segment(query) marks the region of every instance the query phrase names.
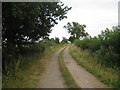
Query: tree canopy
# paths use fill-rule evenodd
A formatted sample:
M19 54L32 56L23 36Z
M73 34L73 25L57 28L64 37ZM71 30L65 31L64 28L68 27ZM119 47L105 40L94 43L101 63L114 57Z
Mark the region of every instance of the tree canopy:
M2 40L3 44L2 42L3 51L2 49L3 55L3 63L2 61L3 69L6 71L7 71L7 69L5 70L6 66L10 64L11 63L15 63L19 60L17 59L24 54L33 53L36 51L36 53L39 52L43 52L45 46L42 45L42 43L40 43L41 45L35 43L41 40L44 42L48 42L49 38L48 38L50 33L52 32L51 28L58 23L58 20L63 20L61 19L67 18L66 13L72 8L70 8L66 6L61 2L3 2L2 5ZM34 51L31 51L32 50ZM13 64L12 65L13 67Z
M71 34L71 35L69 39L71 41L73 41L75 39L80 39L89 35L87 34L89 33L85 32L86 25L82 24L84 25L82 25L76 22L71 22L73 23L68 22L66 26L63 27L69 31L67 32Z
M85 49L89 49L91 52L96 53L97 56L101 63L105 64L107 66L113 66L111 67L118 66L116 67L120 66L120 46L119 48L120 44L120 28L116 26L115 26L111 29L106 28L104 31L103 31L97 36L92 37L88 38L85 38L81 40L78 40L78 39L73 42L82 49L84 50Z
M61 42L62 43L68 43L68 39L65 37L61 37L63 38Z
M38 2L40 3L30 2L32 3L24 2L9 3L4 2L2 8L3 10L2 15L3 13L2 21L3 29L2 27L3 41L3 46L8 46L12 44L12 46L16 46L17 45L21 46L30 43L32 43L40 39L41 38L45 38L43 37L49 36L50 31L51 33L51 28L56 24L58 23L58 20L61 20L68 17L64 15L72 8L70 8L66 6L61 2Z

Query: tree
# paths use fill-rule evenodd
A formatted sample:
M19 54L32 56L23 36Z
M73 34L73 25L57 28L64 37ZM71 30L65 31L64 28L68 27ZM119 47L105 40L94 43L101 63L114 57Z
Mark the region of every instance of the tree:
M50 31L51 33L51 29L55 24L59 23L56 21L66 18L68 18L64 15L72 8L68 8L67 6L64 6L64 4L56 2L52 3L53 2L45 3L28 3L24 2L18 3L5 3L4 1L3 6L3 20L2 18L3 24L2 22L3 26L3 45L8 45L12 44L12 46L17 46L15 45L21 46L25 44L32 43L36 41L45 36L49 36Z
M63 27L69 31L67 32L71 34L70 41L73 41L75 39L80 39L84 37L88 36L88 33L84 31L86 30L83 28L86 28L86 25L82 25L76 22L69 23L69 21L66 26Z
M69 40L72 44L76 38L74 36L70 36L69 39Z
M61 42L62 43L68 43L68 38L67 40L64 36Z
M55 41L54 38L51 38L50 41Z
M60 42L59 40L61 40L57 37L55 37L55 41L58 45Z
M32 46L31 44L35 43L36 41L46 38L44 37L48 37L52 30L50 29L59 22L57 21L62 19L67 18L66 13L72 8L70 8L66 6L61 2L30 2L32 3L24 2L13 2L15 3L9 2L3 2L2 5L3 12L2 13L2 36L3 58L3 69L7 62L7 65L8 63L13 61L14 62L18 59L19 55L21 55L23 50L26 46L28 47Z

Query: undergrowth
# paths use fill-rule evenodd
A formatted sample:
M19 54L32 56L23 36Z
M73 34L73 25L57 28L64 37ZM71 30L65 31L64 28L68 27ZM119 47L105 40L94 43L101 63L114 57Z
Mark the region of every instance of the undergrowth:
M13 63L8 65L7 68L8 68L7 71L8 69L7 73L3 74L2 77L2 87L5 88L36 88L37 86L37 84L41 77L40 77L45 69L45 65L51 56L54 52L64 46L60 44L58 44L54 45L56 44L49 45L48 42L45 46L45 50L42 52L38 52L40 53L35 52L31 55L27 55L21 56L18 58L18 62L13 65ZM14 69L13 67L14 65Z
M102 65L102 64L98 62L100 61L96 58L97 57L88 51L90 50L82 50L79 48L73 45L70 49L70 53L73 58L77 61L77 63L83 67L88 71L98 78L99 80L105 84L110 87L116 88L120 87L119 77L118 75L120 71L115 69L111 67L106 67L108 66Z

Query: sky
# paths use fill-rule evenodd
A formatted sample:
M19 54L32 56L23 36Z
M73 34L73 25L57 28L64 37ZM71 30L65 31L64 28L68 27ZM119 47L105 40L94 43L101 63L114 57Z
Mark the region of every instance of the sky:
M80 24L84 24L88 27L85 28L86 32L88 32L92 37L96 36L101 33L101 31L106 29L107 28L111 29L113 26L117 26L118 24L118 3L120 0L61 0L63 3L69 7L73 7L72 8L66 15L67 17L68 18L61 21L59 21L57 25L55 25L52 29L52 33L50 34L50 38L59 37L61 41L63 36L64 37L69 38L70 36L67 31L67 30L62 27L68 23L66 22L78 22Z

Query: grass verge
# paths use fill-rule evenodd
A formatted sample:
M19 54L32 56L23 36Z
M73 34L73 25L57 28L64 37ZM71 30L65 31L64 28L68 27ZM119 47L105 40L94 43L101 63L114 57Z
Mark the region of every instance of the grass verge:
M3 75L3 80L2 78L3 82L2 87L5 88L36 88L37 86L37 84L41 77L45 69L46 64L53 53L65 45L57 45L57 46L50 48L52 47L47 48L44 52L40 54L36 54L32 56L27 57L27 58L21 58L23 57L19 58L22 59L23 61L23 59L27 60L28 59L29 62L25 62L29 64L28 65L24 67L20 68L19 68L15 71L12 72L14 73L8 73L7 75Z
M120 82L118 80L118 72L120 72L113 69L114 68L104 66L98 63L98 61L96 57L94 56L88 51L87 50L81 51L80 48L79 48L74 45L72 45L69 51L70 51L70 55L72 56L74 60L76 60L77 63L83 67L88 71L98 78L98 79L106 85L110 87L117 88L118 88L120 84L119 84Z
M65 50L62 50L58 57L59 61L60 69L62 73L63 78L64 76L65 84L66 84L68 88L79 88L79 87L75 82L69 71L66 67L64 62L63 51Z

